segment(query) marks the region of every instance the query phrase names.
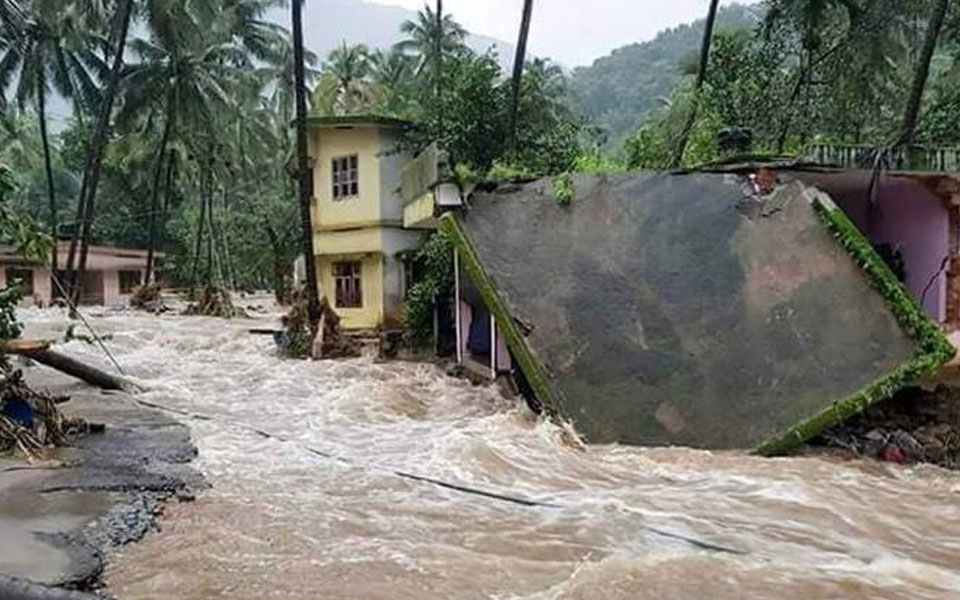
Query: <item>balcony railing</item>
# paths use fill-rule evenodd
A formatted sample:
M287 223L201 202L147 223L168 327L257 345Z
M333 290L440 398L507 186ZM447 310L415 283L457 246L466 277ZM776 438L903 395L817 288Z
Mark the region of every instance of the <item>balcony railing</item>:
M960 147L935 147L914 145L912 146L890 149L880 156L881 166L896 170L942 172L960 172ZM808 158L820 164L837 166L847 168L873 168L877 162L876 148L866 145L844 144L812 144L807 154Z

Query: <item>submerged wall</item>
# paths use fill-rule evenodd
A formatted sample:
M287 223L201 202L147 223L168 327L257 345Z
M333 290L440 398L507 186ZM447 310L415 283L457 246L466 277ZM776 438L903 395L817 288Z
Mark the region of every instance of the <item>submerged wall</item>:
M473 198L472 209L458 218L446 215L442 224L454 237L468 273L478 283L501 323L508 314L507 334L515 356L548 407L571 421L588 441L686 445L711 448L755 448L806 423L820 424L874 400L902 374L920 369L903 367L923 354L910 336L939 335L920 321L907 333L885 299L813 209L814 192L799 183L781 187L768 197L758 198L744 179L732 175L698 173L685 175L649 174L576 178L573 205L559 206L549 180ZM912 301L894 286L895 301L910 306Z

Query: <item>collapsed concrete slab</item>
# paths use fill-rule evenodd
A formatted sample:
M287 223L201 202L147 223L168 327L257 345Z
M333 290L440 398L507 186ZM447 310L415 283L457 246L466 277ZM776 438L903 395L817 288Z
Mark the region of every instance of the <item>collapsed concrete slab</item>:
M440 223L455 243L461 268L478 288L523 375L546 410L569 420L589 442L755 449L766 454L781 453L942 365L954 350L853 225L825 194L798 182L776 186L730 174L645 174L575 177L573 202L566 207L556 201L553 182L542 181L474 196L469 211L445 214Z

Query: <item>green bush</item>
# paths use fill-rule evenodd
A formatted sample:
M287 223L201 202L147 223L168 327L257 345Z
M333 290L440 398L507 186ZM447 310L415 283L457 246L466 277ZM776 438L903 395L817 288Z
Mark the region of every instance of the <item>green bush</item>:
M433 335L433 318L436 298L449 296L454 285L453 256L452 244L444 231L435 231L426 235L420 247L412 256L415 271L418 275L418 280L407 292L404 304L404 315L405 325L412 335L416 343L424 344L430 341Z
M52 239L41 232L37 224L26 215L11 208L9 202L14 191L13 176L5 166L0 165L0 241L14 245L23 257L32 260L45 260L52 247ZM18 285L12 284L0 290L0 342L18 338L22 331L21 325L16 321L15 309L22 295Z
M556 178L554 182L554 191L556 203L562 206L567 206L571 204L574 199L575 193L572 176L568 173Z

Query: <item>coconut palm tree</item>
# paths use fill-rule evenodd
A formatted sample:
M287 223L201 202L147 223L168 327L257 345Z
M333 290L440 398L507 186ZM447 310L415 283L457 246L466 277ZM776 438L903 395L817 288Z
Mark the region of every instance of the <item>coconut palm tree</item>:
M42 161L42 151L36 119L27 112L15 109L0 114L0 162L18 172L26 172Z
M285 38L279 48L275 50L277 60L270 64L265 64L258 67L255 72L263 90L271 90L269 98L271 104L280 114L282 122L289 124L293 121L295 109L294 57L293 48L290 40ZM305 81L308 88L313 86L315 80L319 75L319 71L315 68L318 62L316 54L304 49L304 71ZM284 138L289 141L288 131L289 127L284 127Z
M417 57L416 75L420 76L428 73L432 75L436 72L436 67L444 58L461 50L464 47L467 31L448 14L442 14L442 10L434 11L429 5L425 5L423 10L419 11L416 20L406 20L401 26L401 32L409 37L397 43L395 47L399 50Z
M74 100L77 106L95 106L99 101L99 93L91 67L97 59L90 50L92 37L80 26L70 11L63 11L60 3L49 0L37 0L26 7L21 36L9 42L0 57L0 90L16 76L15 96L19 105L32 104L37 113L42 145L47 188L50 229L55 240L58 233L58 214L53 175L52 158L47 119L47 100L51 85L62 96ZM57 271L57 252L52 254L52 270ZM11 6L7 6L6 11L11 14Z
M257 59L274 65L283 63L285 58L285 49L289 47L288 32L280 25L263 19L263 15L270 6L278 3L277 0L222 0L222 15L218 20L218 25L221 29L232 33L246 50Z
M0 0L0 49L3 49L7 43L17 40L22 36L25 23L25 17L22 8L17 0Z
M308 156L307 131L307 92L305 80L305 66L302 21L302 0L292 0L291 4L294 63L297 145L297 176L299 183L299 198L301 222L301 243L306 269L308 309L309 320L312 326L319 321L320 313L316 267L313 243L313 230L311 216L311 206L313 194L313 171L310 166Z
M114 101L118 87L126 43L133 12L133 0L120 0L111 36L115 45L112 52L112 63L106 75L106 84L97 115L97 119L81 186L81 196L77 206L77 221L79 225L75 230L70 245L67 268L70 276L69 293L76 298L79 294L78 281L82 281L90 239L102 166L103 155L106 147ZM79 268L75 271L74 267L78 244L80 248Z
M229 91L236 74L236 66L251 67L249 56L244 49L233 43L231 32L214 29L219 25L231 22L211 14L209 23L200 22L204 17L183 10L184 6L173 4L167 11L155 10L150 17L150 39L135 39L131 44L131 51L139 59L126 68L122 78L123 100L117 119L122 126L132 123L146 113L157 117L146 122L158 132L150 200L149 221L150 241L146 269L146 281L153 282L153 264L160 193L168 147L182 123L189 132L215 140L219 121L218 115L229 110L232 99Z
M402 116L409 112L414 102L416 81L415 74L416 63L414 58L402 52L395 50L390 51L376 50L369 56L370 70L369 77L372 89L373 105L377 111L386 114Z
M352 114L368 110L372 102L372 90L367 77L370 72L369 50L363 45L348 46L345 42L332 51L322 69L319 83L313 97L315 110L324 114Z

